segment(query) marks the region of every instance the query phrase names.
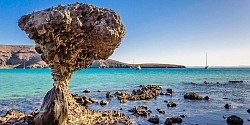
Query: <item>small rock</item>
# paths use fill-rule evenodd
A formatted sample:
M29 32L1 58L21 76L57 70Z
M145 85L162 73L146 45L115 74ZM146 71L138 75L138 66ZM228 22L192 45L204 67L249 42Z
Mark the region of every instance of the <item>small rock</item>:
M123 110L123 108L118 109L121 110Z
M165 114L165 111L162 109L156 109L159 113L164 114Z
M181 114L180 117L185 118L186 116L187 115Z
M191 82L190 84L196 84L192 82Z
M101 100L100 103L100 105L107 105L108 103L109 102L105 100Z
M206 81L204 81L204 84L208 84L208 82Z
M199 100L205 99L197 93L191 92L190 93L186 93L184 96L184 99Z
M227 98L221 98L224 99L229 99Z
M120 103L127 103L128 100L124 99L122 99L121 98Z
M243 121L244 123L243 119L242 119L239 117L235 115L233 115L229 117L228 116L227 120L226 120L229 125L243 125Z
M164 102L169 103L171 101L165 100L164 101Z
M232 108L232 105L228 104L224 104L226 105L224 106L227 110L228 109Z
M91 91L87 89L82 92L84 93L90 93Z
M235 80L233 81L229 81L229 83L243 83L243 81L242 80L238 81L239 80Z
M155 116L151 117L147 120L150 122L155 124L159 124L159 117L158 116Z
M101 92L99 89L97 92Z
M111 92L107 92L106 94L106 98L112 98L113 96Z
M248 109L247 112L250 113L250 109Z
M89 102L90 101L93 103L98 103L98 99L94 98L89 98Z
M167 105L169 107L176 107L176 104L173 102L168 102Z
M182 119L178 117L173 117L171 118L167 118L165 122L165 125L172 125L172 123L182 123Z
M160 95L164 95L164 93L162 92L160 92Z
M205 95L204 100L209 100L209 98L210 97L206 96Z
M173 93L172 89L168 88L167 91L167 93L172 94L173 94Z

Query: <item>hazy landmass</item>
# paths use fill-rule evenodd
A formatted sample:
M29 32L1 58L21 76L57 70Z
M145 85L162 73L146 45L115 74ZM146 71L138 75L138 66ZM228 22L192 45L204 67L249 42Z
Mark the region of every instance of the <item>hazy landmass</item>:
M24 68L22 67L31 68L45 68L49 66L41 59L40 53L39 55L35 50L34 46L30 45L0 45L0 68ZM132 64L121 62L112 59L109 59L105 60L95 60L92 65L91 68L126 68L135 67L139 65L143 68L184 68L186 67L182 65L170 64L162 64L154 63L136 64Z

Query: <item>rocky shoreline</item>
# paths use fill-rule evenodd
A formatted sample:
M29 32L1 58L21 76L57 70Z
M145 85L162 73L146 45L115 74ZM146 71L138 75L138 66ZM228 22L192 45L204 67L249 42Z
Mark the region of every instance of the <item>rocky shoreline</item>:
M72 94L72 96L81 107L85 110L80 124L122 124L126 125L133 124L137 124L136 122L132 121L130 117L133 116L137 118L142 118L148 121L148 123L160 124L160 120L164 122L165 125L171 125L174 123L180 124L185 121L185 117L189 117L185 114L181 114L177 117L166 117L165 119L161 119L159 116L164 114L169 111L163 109L164 107L158 109L154 109L147 105L139 105L127 110L131 114L129 115L122 113L125 109L121 108L119 110L109 111L101 111L89 109L88 107L94 104L104 106L104 107L109 105L109 101L114 100L120 100L120 104L121 106L129 101L139 101L139 102L144 100L151 101L156 99L160 96L175 96L174 90L170 88L163 88L158 85L140 85L138 89L133 89L135 90L125 92L121 91L95 91L91 92L90 90L85 90L79 94ZM19 112L13 111L8 111L5 115L0 117L0 124L6 125L17 124L27 125L30 124L34 124L34 117L39 113L38 109L29 114L24 114ZM208 101L211 99L207 96L202 96L197 93L193 92L186 92L183 96L182 100L188 100L196 102L195 100L203 100ZM243 119L235 115L229 116L221 116L225 119L225 123L232 124L237 124L241 125L245 122ZM88 94L95 93L102 93L107 93L102 95L107 99L102 100L92 97L87 97ZM165 103L167 107L178 107L179 104L177 104L174 102L165 100L161 103ZM154 110L158 111L159 115L151 114ZM246 112L250 113L250 108ZM224 108L227 109L227 103ZM87 121L83 123L82 121Z

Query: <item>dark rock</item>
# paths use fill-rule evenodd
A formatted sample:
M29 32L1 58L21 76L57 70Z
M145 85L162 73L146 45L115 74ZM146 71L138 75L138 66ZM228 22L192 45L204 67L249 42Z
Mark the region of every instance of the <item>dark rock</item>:
M192 93L187 93L184 95L184 99L198 100L200 100L205 99L197 93L191 92ZM207 96L207 98L208 98L208 97Z
M87 89L82 92L84 93L90 93L91 91Z
M228 109L232 108L232 105L228 104L224 104L226 105L224 106L227 110Z
M191 82L190 84L196 84L192 82Z
M233 81L229 81L229 83L243 83L243 81L242 80L238 81L239 80L235 80Z
M242 119L239 117L235 115L233 115L229 117L228 116L227 120L226 120L229 125L243 125L244 122L243 119Z
M97 92L101 92L99 89Z
M147 120L150 122L154 124L159 124L159 117L158 116L155 116L151 117Z
M173 93L172 89L168 88L167 91L167 93L172 94L173 94Z
M112 98L113 96L111 92L107 92L106 94L106 98Z
M248 109L247 112L250 113L250 109Z
M206 81L204 81L204 84L208 84L208 82Z
M162 109L156 109L159 113L164 114L165 114L165 111Z
M176 107L176 104L173 102L168 102L167 105L169 107Z
M180 117L185 118L186 116L187 115L181 114Z
M160 92L160 95L164 95L164 93L162 92Z
M182 119L178 117L167 118L165 122L165 125L171 125L172 123L182 123ZM171 121L171 122L170 122ZM170 123L171 123L171 124Z
M204 100L209 100L209 98L210 97L206 96L205 95Z
M108 103L109 102L105 100L101 100L100 103L100 105L107 105Z

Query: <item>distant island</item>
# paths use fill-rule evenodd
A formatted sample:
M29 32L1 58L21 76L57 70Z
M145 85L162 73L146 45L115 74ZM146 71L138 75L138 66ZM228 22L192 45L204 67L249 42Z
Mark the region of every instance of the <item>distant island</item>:
M0 45L0 68L47 68L48 66L41 58L41 56L35 51L35 47L31 45ZM163 64L153 63L135 64L131 64L120 62L112 59L108 59L106 60L95 60L91 66L91 68L126 68L135 67L139 65L142 67L140 68L184 68L186 67L182 65L170 64Z

